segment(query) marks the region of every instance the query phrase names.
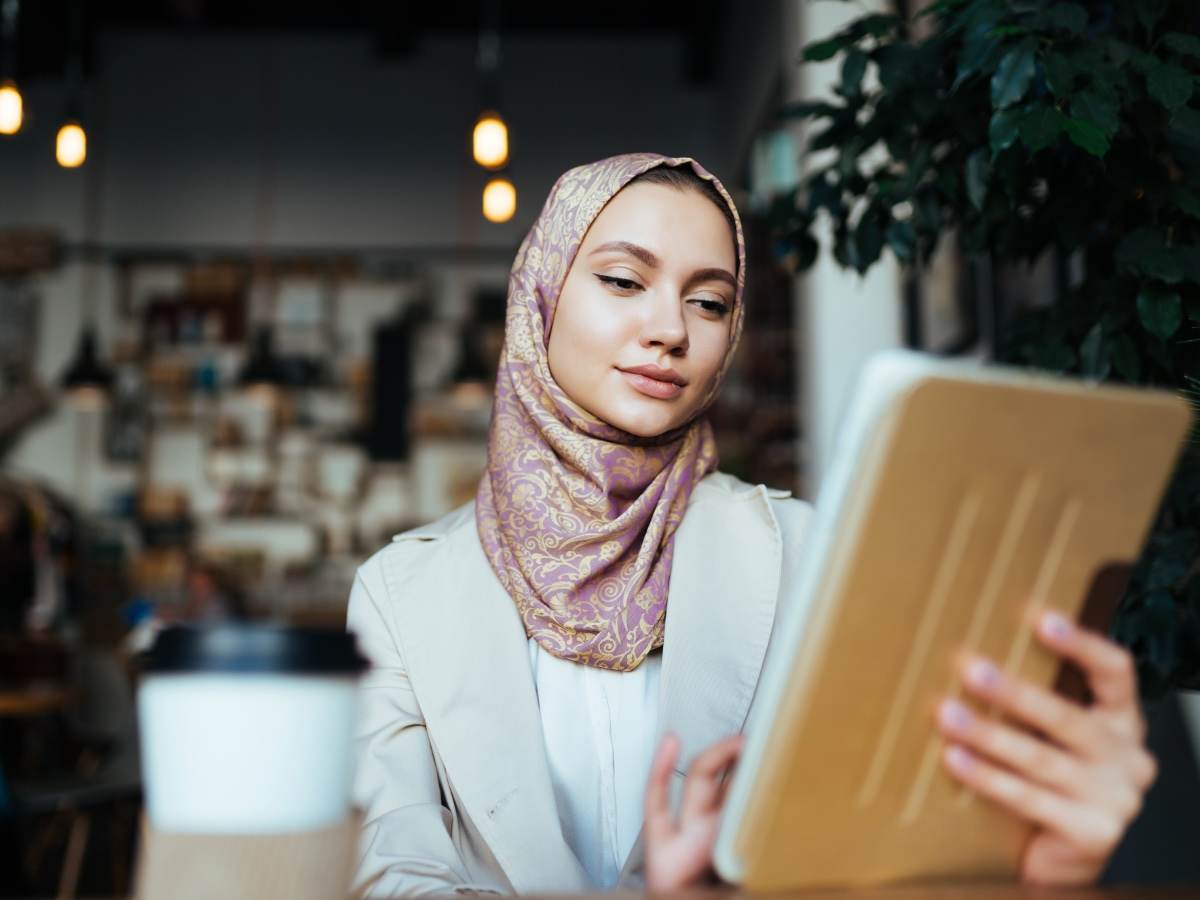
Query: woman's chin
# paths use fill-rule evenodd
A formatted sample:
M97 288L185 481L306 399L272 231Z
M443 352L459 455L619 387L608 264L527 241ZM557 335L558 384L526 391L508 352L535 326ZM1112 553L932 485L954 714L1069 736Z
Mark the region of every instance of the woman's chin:
M610 425L635 436L643 438L654 438L681 425L685 420L679 417L680 409L663 401L650 400L645 403L638 401L628 405L623 404L616 408L605 411L600 417Z

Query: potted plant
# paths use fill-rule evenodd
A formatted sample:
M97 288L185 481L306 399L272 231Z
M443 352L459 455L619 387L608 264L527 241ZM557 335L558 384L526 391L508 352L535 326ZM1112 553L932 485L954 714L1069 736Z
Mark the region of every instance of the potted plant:
M864 273L889 251L913 272L922 269L947 233L954 232L965 259L1005 266L1027 265L1048 255L1055 261L1054 303L1035 310L1002 303L1002 324L994 355L1003 361L1105 380L1174 388L1200 399L1200 27L1200 7L1192 0L1077 0L937 0L911 20L898 15L866 14L835 35L805 47L803 61L840 61L840 79L831 98L789 106L784 114L805 120L808 151L828 151L795 191L777 199L772 215L780 248L798 269L810 266L820 250L815 227L821 218L831 224L832 252L841 265ZM1173 686L1200 687L1200 437L1192 437L1115 620L1114 632L1137 656L1144 693L1155 697Z

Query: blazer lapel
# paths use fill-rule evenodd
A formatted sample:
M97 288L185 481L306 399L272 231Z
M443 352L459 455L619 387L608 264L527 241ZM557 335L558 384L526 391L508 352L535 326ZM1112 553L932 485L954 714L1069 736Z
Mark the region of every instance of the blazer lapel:
M681 740L682 748L679 769L683 772L694 756L712 742L741 730L753 698L774 620L780 585L782 540L765 488L760 486L737 493L698 490L677 534L665 630L659 704L659 735L673 731Z
M523 626L513 604L493 574L477 538L472 521L460 521L440 536L416 533L412 538L436 541L426 563L419 567L388 566L388 579L410 678L420 700L431 742L442 759L456 795L518 893L560 892L586 889L585 873L563 838L545 754L539 712Z
M752 702L774 621L781 579L782 543L780 528L763 485L735 492L702 483L697 489L677 534L668 600L659 695L658 740L669 731L681 739L681 750L672 784L672 804L677 809L686 771L693 758L712 742L741 731ZM622 868L621 884L639 880L644 863L644 833L636 842Z

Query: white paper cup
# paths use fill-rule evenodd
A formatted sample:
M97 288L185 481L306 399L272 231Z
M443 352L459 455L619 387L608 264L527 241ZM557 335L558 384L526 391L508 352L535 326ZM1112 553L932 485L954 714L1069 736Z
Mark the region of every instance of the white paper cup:
M312 830L337 824L349 814L353 771L353 734L358 676L366 665L349 633L243 625L224 625L214 628L171 628L162 632L150 653L138 695L144 788L148 815L153 826L165 832L209 834L273 834Z

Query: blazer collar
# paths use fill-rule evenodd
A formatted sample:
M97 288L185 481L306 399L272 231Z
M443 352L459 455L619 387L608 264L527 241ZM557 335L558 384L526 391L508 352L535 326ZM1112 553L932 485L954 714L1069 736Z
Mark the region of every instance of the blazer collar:
M420 566L398 566L392 553L385 568L411 684L420 702L431 743L443 761L453 791L518 894L586 890L585 873L562 836L542 736L539 713L524 628L515 606L492 573L475 531L473 507L468 506L433 525L396 538L433 541Z
M563 837L549 773L524 627L513 603L494 576L477 537L471 505L435 524L397 538L436 542L421 566L384 565L410 679L420 700L431 742L443 761L454 791L518 893L586 890L586 875ZM710 476L696 488L677 536L667 610L659 701L659 734L674 732L683 742L679 772L709 743L741 729L752 700L772 626L780 584L781 536L764 487L748 487L725 476ZM640 839L624 868L641 868Z

